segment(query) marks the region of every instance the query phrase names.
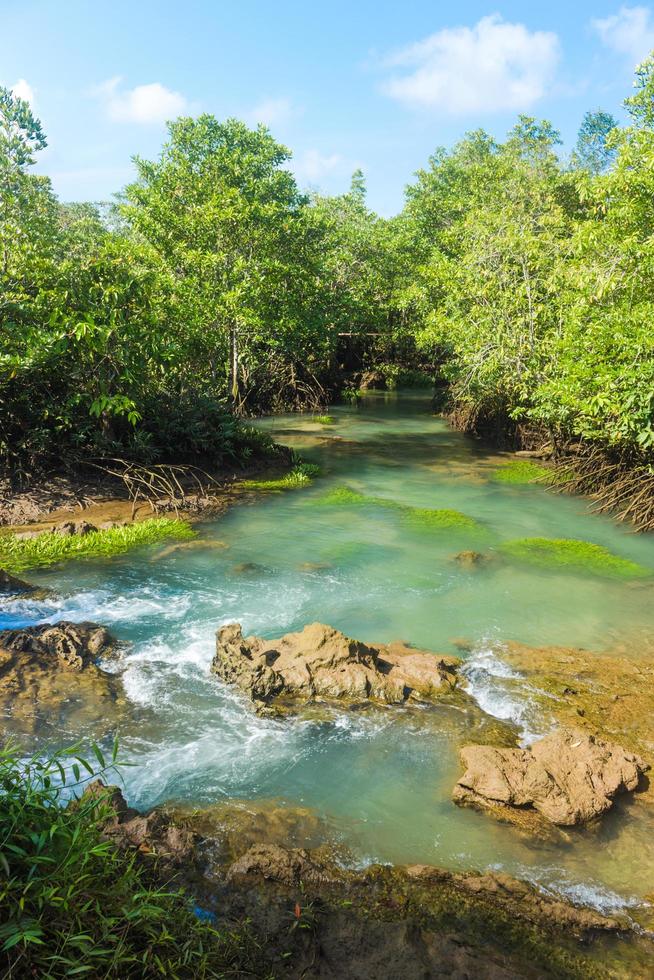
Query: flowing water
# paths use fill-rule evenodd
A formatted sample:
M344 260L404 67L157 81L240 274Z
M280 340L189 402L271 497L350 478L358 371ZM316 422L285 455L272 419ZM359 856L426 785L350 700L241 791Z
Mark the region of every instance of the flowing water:
M112 559L72 563L30 577L56 591L57 598L7 602L0 612L1 626L65 619L98 621L130 644L124 656L130 719L122 731L122 754L137 765L124 771L129 802L143 808L172 799L204 805L232 798L272 800L313 808L325 819L331 835L348 846L355 861L422 862L457 868L499 868L606 909L636 905L649 890L654 868L654 826L643 804L621 803L595 832L578 833L568 846L530 843L488 817L453 806L449 795L459 772L458 747L474 737L475 719L458 707L340 711L323 717L278 721L257 718L245 702L208 673L218 625L240 620L246 632L274 637L318 619L368 642L401 639L434 651L457 653L457 637L473 645L465 668L480 703L490 713L516 722L526 743L541 731L527 701L504 693L500 680L506 670L495 650L507 638L535 645L562 644L600 650L620 640L654 635L652 584L607 581L592 575L536 570L503 559L471 572L451 559L465 547L494 553L503 540L531 536L585 539L654 569L654 537L637 536L610 520L589 515L586 501L550 493L538 486L509 486L488 478L501 459L450 429L430 412L428 394L371 394L357 407L332 409L335 424L327 428L306 415L269 419L263 424L275 437L321 465L324 475L309 488L261 496L200 527L200 544L192 547L155 546ZM472 539L461 531L431 532L409 526L393 508L321 506L319 499L328 488L343 484L367 494L425 508L454 508L479 520L484 530Z

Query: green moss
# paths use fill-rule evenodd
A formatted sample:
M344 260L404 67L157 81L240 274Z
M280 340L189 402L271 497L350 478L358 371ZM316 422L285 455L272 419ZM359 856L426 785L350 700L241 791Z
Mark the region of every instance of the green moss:
M507 542L500 547L504 553L527 563L541 567L568 570L575 572L588 572L611 578L624 579L643 578L654 574L651 570L632 561L615 555L604 547L588 542L571 539L526 538Z
M521 484L529 484L542 481L550 472L546 467L531 460L521 459L515 459L503 464L492 473L491 479L496 482L518 485Z
M481 527L475 519L461 512L451 509L433 509L412 507L404 509L403 517L407 524L424 529L431 530L453 529L474 530Z
M370 502L370 498L359 492L343 485L335 487L319 497L314 501L315 503L333 506L356 506L366 504Z
M314 478L320 475L320 467L315 464L303 462L295 465L291 471L277 478L257 480L247 480L242 482L242 487L249 490L264 491L279 491L307 486L312 482Z
M378 507L396 511L408 525L428 530L460 529L465 530L477 530L481 527L477 521L469 516L453 509L432 509L407 506L391 499L363 494L346 486L337 486L314 501L319 504L345 506L366 506Z
M333 425L335 421L334 418L328 415L322 415L314 417L314 421L322 425Z
M195 537L196 533L186 521L169 518L154 518L149 520L120 527L94 531L82 536L65 536L46 531L34 538L21 539L13 535L0 536L0 566L13 573L20 572L32 567L45 566L73 558L106 557L123 553L134 547L153 543L167 538L188 539Z

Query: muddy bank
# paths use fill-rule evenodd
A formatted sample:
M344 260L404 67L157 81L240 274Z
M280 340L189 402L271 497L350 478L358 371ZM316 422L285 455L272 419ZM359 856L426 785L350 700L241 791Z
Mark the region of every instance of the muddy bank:
M13 532L50 530L58 524L84 521L97 526L113 522L120 523L144 520L158 514L180 513L190 516L218 516L239 499L253 495L243 485L248 479L287 471L291 461L290 452L280 445L274 457L239 468L225 468L202 475L177 475L175 493L167 493L163 484L157 483L151 492L146 486L135 499L123 480L92 472L77 476L54 474L21 491L12 490L8 480L0 480L0 527Z
M650 940L633 934L628 922L545 895L532 886L500 873L457 873L426 865L393 867L374 865L360 871L348 869L329 847L297 846L297 841L323 832L317 818L289 811L280 819L273 803L252 803L188 812L160 808L141 815L127 806L118 789L109 790L110 811L104 832L117 846L134 851L161 877L187 889L203 915L211 917L218 928L242 929L245 921L260 944L263 976L373 980L409 980L434 976L499 978L574 977L647 977L648 959L654 952ZM102 798L102 789L96 784L91 791ZM290 835L284 844L276 842L285 832ZM266 824L273 828L266 841Z

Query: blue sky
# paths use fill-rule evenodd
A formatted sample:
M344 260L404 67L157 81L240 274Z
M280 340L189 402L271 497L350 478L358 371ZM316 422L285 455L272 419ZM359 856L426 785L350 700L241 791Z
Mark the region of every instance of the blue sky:
M631 90L634 66L654 45L654 13L647 5L554 0L547 4L364 0L326 2L170 0L0 0L0 82L29 98L49 137L37 169L51 176L55 189L63 200L106 200L131 178L131 155L155 156L164 140L166 117L204 112L264 122L293 151L293 166L302 185L337 194L347 188L352 170L360 165L367 176L370 205L385 215L401 209L404 186L438 145L451 145L467 130L482 126L496 136L504 134L520 111L552 120L570 147L585 109L603 108L620 117L622 100Z

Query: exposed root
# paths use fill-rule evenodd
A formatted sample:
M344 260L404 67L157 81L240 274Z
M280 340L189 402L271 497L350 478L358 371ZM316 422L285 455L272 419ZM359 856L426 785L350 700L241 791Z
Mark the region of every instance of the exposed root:
M172 508L178 516L180 509L186 506L190 494L205 497L223 488L221 483L201 468L191 465L154 464L146 465L118 458L103 458L102 462L85 460L85 465L89 465L122 483L132 504L132 519L134 518L139 500L146 501L154 514Z
M552 469L551 489L561 492L571 493L589 496L593 501L590 509L592 513L611 513L616 520L632 522L636 531L654 531L654 471L651 465L624 452L612 451L603 446L578 443L569 446L561 452Z

